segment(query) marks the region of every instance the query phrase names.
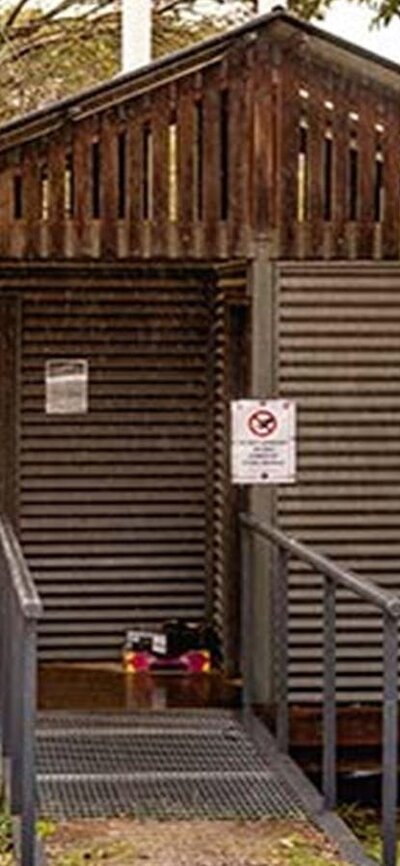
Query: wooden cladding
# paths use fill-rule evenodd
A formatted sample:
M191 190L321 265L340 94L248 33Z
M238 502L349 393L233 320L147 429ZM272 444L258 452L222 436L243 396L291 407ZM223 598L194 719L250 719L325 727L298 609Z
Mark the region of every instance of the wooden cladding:
M337 259L342 258L398 259L400 252L400 175L398 155L399 123L398 92L345 66L332 68L314 52L299 52L296 40L279 45L270 41L267 33L256 38L234 41L221 54L203 64L179 74L172 65L167 80L156 78L147 91L134 81L122 100L113 100L111 91L106 107L81 112L80 99L57 128L24 141L23 132L18 134L18 147L7 146L6 133L0 137L0 226L2 259L177 259L236 260L252 255L256 238L269 237L272 257Z
M324 222L330 222L332 218L332 205L333 183L333 144L331 127L327 126L324 138L323 147L324 152L323 157L323 218Z
M400 173L396 155L398 148L397 138L400 120L396 96L351 78L346 79L331 71L328 84L322 82L322 67L303 61L295 66L293 58L288 58L282 74L283 114L282 119L283 141L280 156L280 172L276 180L280 205L277 254L285 258L309 258L332 259L344 258L397 259L400 253Z
M74 169L72 153L68 152L65 157L64 178L64 215L66 219L71 219L74 215Z
M6 216L11 226L6 256L13 258L148 258L152 256L174 258L189 254L197 258L224 258L227 254L226 227L230 218L232 199L230 165L231 131L229 89L218 85L218 72L204 89L204 98L199 98L192 79L172 96L169 89L160 90L152 102L140 100L137 114L122 121L116 111L81 124L77 121L66 137L66 144L59 156L57 171L51 169L46 152L41 157L43 171L38 183L40 237L34 250L28 234L34 229L28 219L24 200L26 167L36 160L37 151L47 151L42 142L28 144L22 152L21 165L14 166L11 175L7 165L0 177L0 184L12 184L12 212ZM58 212L57 231L54 244L50 225L55 186L62 184L62 209ZM245 246L236 239L231 245L231 253L243 257ZM12 224L20 222L17 245L13 237ZM247 132L243 122L239 137L245 141Z
M219 131L220 151L220 220L227 221L229 214L229 90L223 89L220 95L220 127Z
M13 176L13 216L14 220L19 220L23 218L24 211L23 198L23 179L20 173L18 173Z
M203 174L204 170L203 155L204 151L203 132L203 102L197 101L194 108L195 114L195 132L193 150L194 148L194 186L193 213L194 221L201 222L203 217Z
M100 194L101 174L101 167L100 146L98 141L94 141L91 146L91 192L92 196L91 207L91 215L93 219L99 219L101 214Z
M126 213L127 183L127 177L126 164L127 160L126 145L126 133L121 131L118 135L118 194L117 196L118 204L117 208L118 212L118 219L125 219Z
M153 170L153 135L151 127L148 123L143 126L142 143L142 217L143 221L153 220L153 199L154 195Z

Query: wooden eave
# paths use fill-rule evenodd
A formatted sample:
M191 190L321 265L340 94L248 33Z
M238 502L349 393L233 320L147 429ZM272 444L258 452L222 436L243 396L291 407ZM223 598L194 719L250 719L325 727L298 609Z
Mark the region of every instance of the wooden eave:
M239 27L180 51L163 57L132 73L117 76L106 82L8 122L0 128L0 151L8 150L30 140L45 136L66 125L70 125L100 111L121 106L122 111L125 104L141 94L150 94L155 89L219 62L234 48L251 45L263 35L270 42L277 46L276 56L278 60L279 50L300 52L304 56L310 54L333 67L367 79L372 79L382 86L398 92L400 88L400 66L297 18L283 10L278 10L268 15L259 17Z

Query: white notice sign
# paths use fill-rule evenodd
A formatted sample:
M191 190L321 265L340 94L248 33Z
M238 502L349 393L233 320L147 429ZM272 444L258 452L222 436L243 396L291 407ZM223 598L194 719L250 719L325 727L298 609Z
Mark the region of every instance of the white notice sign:
M88 361L78 359L51 359L46 362L45 377L46 399L46 414L65 414L86 413L88 409Z
M231 463L233 484L283 484L295 482L295 401L285 399L267 400L245 399L231 402Z

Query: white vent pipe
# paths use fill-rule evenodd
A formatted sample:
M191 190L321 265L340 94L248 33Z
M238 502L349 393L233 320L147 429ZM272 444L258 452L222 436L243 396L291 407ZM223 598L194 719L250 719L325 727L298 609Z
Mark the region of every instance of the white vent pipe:
M151 60L151 21L152 15L151 0L122 0L121 43L121 72L126 73L148 64Z
M268 14L278 8L286 8L286 3L282 0L257 0L257 11L259 15L263 15Z

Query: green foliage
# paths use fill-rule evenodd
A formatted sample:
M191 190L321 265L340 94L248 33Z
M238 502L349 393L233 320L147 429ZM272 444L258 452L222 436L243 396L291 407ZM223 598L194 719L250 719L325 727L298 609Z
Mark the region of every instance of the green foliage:
M8 813L4 809L0 804L0 866L12 866L12 830L11 819Z
M289 0L288 5L289 10L296 14L301 18L308 20L313 19L311 18L323 19L325 12L332 4L333 0Z
M377 812L371 808L362 807L356 803L354 804L345 804L341 806L339 812L341 817L349 826L352 831L359 839L362 843L368 855L380 862L382 850L381 841L381 831L379 819Z
M69 850L64 852L52 859L53 866L87 866L87 864L93 864L93 866L100 866L101 863L106 863L110 866L120 866L125 859L125 857L129 857L129 863L135 862L136 858L132 846L122 841L110 843L87 845Z
M54 822L49 819L45 818L41 818L36 822L36 826L37 832L40 838L44 840L51 838L54 834L56 832L57 826Z
M261 852L253 852L251 862L260 865L268 862L268 866L324 866L346 866L332 853L322 849L305 839L296 832L284 835L280 842L269 845L265 848L265 859ZM139 866L143 859L143 851L130 842L114 842L110 843L104 842L90 845L72 847L52 857L51 862L53 866L84 866L91 863L98 866L104 861L111 866ZM207 862L212 863L212 859L207 854Z
M355 0L361 5L367 6L371 11L371 26L386 26L395 18L400 17L400 0ZM308 20L312 18L323 19L327 9L334 4L334 0L288 0L288 9L300 17Z
M11 818L8 813L1 809L0 814L0 855L3 855L9 852L11 848L12 832Z
M120 49L120 0L13 0L3 0L7 5L0 4L0 122L32 110L110 78L118 73ZM153 52L155 57L177 50L213 34L230 24L243 20L251 10L251 0L175 0L153 0Z
M319 866L327 866L331 864L336 866L340 866L339 860L334 854L325 850L319 850L315 843L311 845L309 841L296 832L294 832L280 840L278 846L281 859L280 862L286 866Z
M120 0L0 0L0 122L32 110L113 77L119 72L120 36ZM255 0L153 0L153 53L155 57L174 51L214 34L230 25L239 23L254 14ZM357 0L371 8L371 23L386 25L395 17L400 15L400 0ZM288 0L288 9L304 19L321 18L336 0Z

